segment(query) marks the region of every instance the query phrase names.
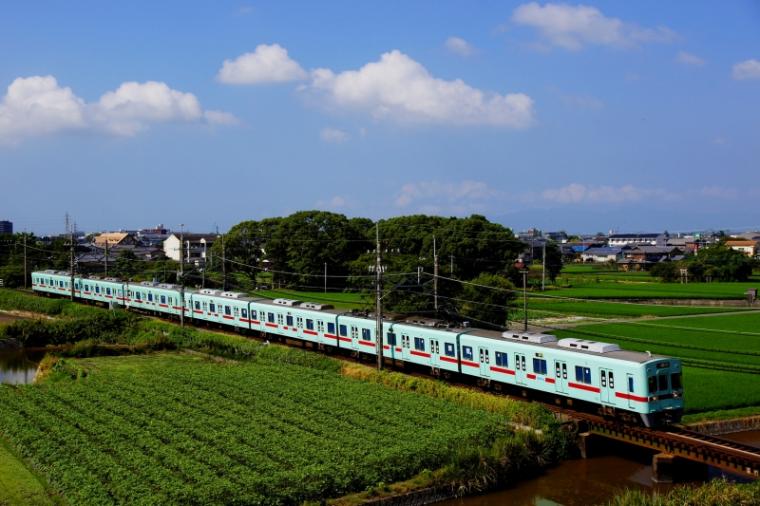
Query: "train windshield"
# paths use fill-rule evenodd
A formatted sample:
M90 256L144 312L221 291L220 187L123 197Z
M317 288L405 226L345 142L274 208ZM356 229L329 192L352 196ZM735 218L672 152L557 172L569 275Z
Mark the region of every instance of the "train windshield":
M671 386L673 390L677 390L682 388L681 377L681 373L673 373L671 376Z

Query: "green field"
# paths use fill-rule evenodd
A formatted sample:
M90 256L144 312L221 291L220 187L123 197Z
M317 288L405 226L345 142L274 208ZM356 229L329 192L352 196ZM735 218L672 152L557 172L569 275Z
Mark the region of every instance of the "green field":
M683 360L685 396L687 412L698 412L760 405L760 313L752 313L613 323L591 324L555 331L561 337L574 337L618 343L623 348L679 357Z
M699 306L684 306L657 304L628 303L611 301L579 300L567 300L551 298L542 298L537 293L534 297L529 294L528 301L529 316L532 318L571 315L589 316L606 318L629 317L655 317L689 315L741 311L749 308ZM518 297L513 308L522 314L522 297ZM514 318L519 320L519 316Z
M285 289L279 289L273 290L260 290L252 293L252 297L261 297L270 299L283 298L295 298L299 300L318 302L330 304L339 309L349 309L371 307L374 303L374 294L355 292L322 292L316 291L310 292Z
M0 434L12 442L25 459L71 504L147 503L162 504L300 503L305 500L337 496L378 484L405 479L426 468L433 469L450 460L453 448L478 447L506 430L499 415L340 376L337 372L257 359L253 362L230 362L176 354L77 359L80 380L63 379L34 386L0 388Z
M0 438L0 505L5 506L41 505L55 504L48 495L43 485L37 477L29 471L23 463L17 458L6 444Z
M690 283L686 284L676 283L664 283L656 281L649 277L649 281L632 282L610 281L572 283L572 287L547 290L547 294L565 297L600 299L721 299L728 300L732 299L741 300L745 299L745 292L751 288L760 288L760 281L740 282Z

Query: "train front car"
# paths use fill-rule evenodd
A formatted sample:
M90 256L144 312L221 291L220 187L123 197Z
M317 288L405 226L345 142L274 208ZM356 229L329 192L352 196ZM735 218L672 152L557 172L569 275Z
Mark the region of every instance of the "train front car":
M660 426L680 422L684 407L684 393L682 381L682 369L680 359L669 357L655 357L643 365L643 369L646 379L646 412L641 413L642 422L648 427Z

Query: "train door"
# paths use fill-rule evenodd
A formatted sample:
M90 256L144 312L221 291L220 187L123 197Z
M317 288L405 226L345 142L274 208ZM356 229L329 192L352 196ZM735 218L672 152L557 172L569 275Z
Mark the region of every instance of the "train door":
M479 353L480 371L481 377L486 377L486 378L490 376L490 352L488 348L483 347L479 347Z
M567 365L565 361L555 360L555 383L556 391L560 393L567 393L568 383Z
M410 338L408 334L401 334L402 359L405 361L409 361L411 352L410 347Z
M431 361L431 366L434 368L438 368L440 365L440 350L439 343L438 339L430 339Z
M521 353L515 353L515 369L516 383L522 385L526 385L526 362L525 355Z
M614 373L612 370L601 368L600 371L600 382L601 398L601 402L606 403L610 403L611 398L614 400L614 380Z
M636 407L632 397L634 394L634 376L629 373L626 379L627 379L626 383L627 389L629 395L627 396L628 400L628 407L632 408Z

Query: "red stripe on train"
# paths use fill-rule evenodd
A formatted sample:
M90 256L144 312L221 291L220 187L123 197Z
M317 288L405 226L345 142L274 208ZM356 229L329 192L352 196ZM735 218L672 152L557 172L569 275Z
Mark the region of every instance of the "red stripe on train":
M641 397L636 395L619 392L615 392L616 397L635 401L640 402L647 402L648 399L645 397Z
M440 360L453 363L457 363L457 359L444 356L439 356Z
M461 360L462 365L464 365L472 367L480 367L478 363L476 362Z
M411 350L410 353L413 355L429 358L431 356L430 353L423 352L415 350Z
M511 375L515 375L515 371L513 370L508 369L496 366L492 366L489 368L493 371L498 372L505 374Z
M600 393L600 389L598 387L570 382L568 384L570 387L578 389L592 392L596 393Z
M317 332L311 330L305 329L304 328L303 333L309 335L314 335L314 336L318 335Z

